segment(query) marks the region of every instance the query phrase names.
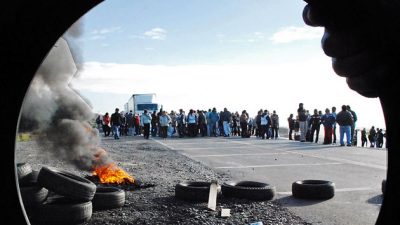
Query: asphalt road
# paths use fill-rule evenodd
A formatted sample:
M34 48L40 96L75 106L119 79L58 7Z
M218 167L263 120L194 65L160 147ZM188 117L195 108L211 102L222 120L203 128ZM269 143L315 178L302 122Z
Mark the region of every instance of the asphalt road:
M157 138L152 139L171 149L179 152L193 159L201 162L218 171L227 172L236 180L250 180L270 183L276 187L277 194L275 198L302 218L313 224L336 225L363 225L374 224L378 215L382 200L381 183L386 177L386 150L356 147L341 147L337 145L326 145L311 143L303 143L296 141L290 141L286 139L270 140L262 140L254 137L250 138L231 137L225 138L220 137L214 138L171 138L164 140ZM328 180L335 183L335 195L332 199L320 201L296 199L292 197L291 186L294 181L307 179Z

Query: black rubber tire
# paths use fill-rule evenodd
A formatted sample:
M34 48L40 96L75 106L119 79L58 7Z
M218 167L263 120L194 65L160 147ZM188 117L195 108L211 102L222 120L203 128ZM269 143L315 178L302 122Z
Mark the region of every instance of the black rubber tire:
M193 202L208 202L210 190L211 182L205 182L189 181L185 181L180 183L176 184L175 189L175 197L182 200ZM221 192L221 188L219 184L218 186L218 194L219 196Z
M47 189L43 187L38 185L37 180L38 175L39 171L33 171L20 180L19 185L22 201L27 212L33 207L39 205L46 200L48 194L48 190Z
M383 179L382 181L381 188L382 194L386 193L385 192L386 186L386 179Z
M242 181L236 182L230 181L232 182L226 182L222 184L221 189L223 196L229 198L241 198L245 199L261 201L266 200L270 200L274 198L276 190L275 186L273 186L267 183L252 181Z
M49 167L42 167L39 173L37 182L40 185L57 194L62 195L69 198L79 200L83 202L90 201L93 199L96 189L96 185L88 179L81 177L67 171Z
M48 190L45 188L34 185L32 186L28 186L20 187L20 190L22 201L26 210L29 211L30 208L38 206L46 200L48 194Z
M97 187L96 192L93 199L92 200L93 208L94 210L103 209L109 209L123 207L125 203L125 191L118 188L112 187Z
M333 197L334 197L335 184L333 182L324 180L300 180L302 181L297 181L292 183L292 193L293 197L297 198L306 199L329 199Z
M17 170L18 180L20 180L24 178L26 176L32 172L32 169L30 164L28 163L17 163Z
M76 200L72 200L66 197L60 196L54 196L45 201L45 202L37 207L32 211L32 215L30 216L35 223L33 224L63 225L82 224L90 220L92 213L92 201L80 202Z

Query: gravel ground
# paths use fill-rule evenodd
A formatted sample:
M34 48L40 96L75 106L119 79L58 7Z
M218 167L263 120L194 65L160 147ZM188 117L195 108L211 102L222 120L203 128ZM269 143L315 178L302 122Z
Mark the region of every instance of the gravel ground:
M255 201L236 199L219 199L217 203L217 211L207 210L207 203L196 203L186 202L175 198L175 185L182 181L206 181L217 180L220 184L231 179L228 174L219 174L209 168L174 151L169 150L163 146L151 140L146 140L141 137L122 137L119 141L109 137L102 139L100 145L104 148L114 161L118 162L120 166L132 176L141 181L143 187L129 190L125 189L126 195L126 201L124 206L120 208L104 210L93 210L92 217L85 225L101 225L116 224L120 225L135 224L175 224L211 224L248 224L260 221L264 224L309 224L283 207L277 201ZM34 141L17 142L16 157L16 162L28 162L34 170L39 170L43 166L52 166L62 169L66 169L83 177L92 175L86 172L82 172L63 161L57 160L45 155ZM231 209L231 216L226 218L220 217L218 212L221 207Z

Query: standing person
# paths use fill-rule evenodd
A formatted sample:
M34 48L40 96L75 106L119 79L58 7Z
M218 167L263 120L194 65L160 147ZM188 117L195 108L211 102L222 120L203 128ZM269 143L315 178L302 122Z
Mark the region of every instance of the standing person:
M143 127L144 137L145 139L149 139L150 133L150 126L152 119L151 114L150 116L147 110L144 110L143 114L140 117L141 128L142 127Z
M315 143L318 143L319 134L321 121L321 116L319 114L317 109L314 109L314 113L310 118L311 131L310 132L310 141L313 142L314 138L314 133L316 133L315 139Z
M162 111L162 112L159 118L159 121L161 129L161 137L165 140L167 137L167 133L170 122L171 124L171 119L169 115L168 115L166 111Z
M211 123L210 119L211 109L209 108L205 115L207 123L207 136L211 136L210 123Z
M383 131L382 129L378 129L377 134L377 148L382 148L383 146L383 142L384 136Z
M155 109L151 115L152 118L151 123L151 135L152 137L156 137L158 132L158 123L159 123L158 119L157 112L156 113Z
M261 108L257 113L257 114L254 120L255 120L255 126L256 132L255 130L255 135L260 138L262 137L261 132L261 117L263 112Z
M195 110L191 109L190 108L189 113L187 116L188 132L189 137L197 137L198 131L197 129L198 117Z
M363 128L361 132L361 136L362 146L363 148L365 144L366 148L368 144L367 141L368 143L367 137L367 133L366 128Z
M350 105L347 105L347 111L348 111L352 114L353 118L353 125L351 127L351 133L352 143L356 143L355 136L355 129L356 125L357 117L356 113L351 109Z
M374 148L375 147L376 139L376 131L374 126L373 125L369 131L368 140L369 138L370 143L370 147Z
M243 110L241 114L239 119L241 130L241 136L242 138L249 137L250 137L248 130L248 115L246 111L247 110Z
M248 120L248 133L250 138L253 134L255 120L251 117L249 117Z
M108 112L107 111L103 117L103 130L105 137L108 137L109 136L111 131L110 122L110 117Z
M275 110L273 110L273 114L270 116L271 122L272 133L272 137L270 138L274 139L278 139L279 133L278 134L279 130L279 116L277 115Z
M126 136L127 134L127 123L125 115L123 112L120 113L121 119L120 133L121 137L122 135Z
M128 114L127 112L126 118L128 130L128 135L133 136L134 134L133 130L134 124L134 116L132 112L132 110L130 110Z
M141 135L140 129L141 123L140 118L141 118L139 114L136 113L134 116L133 121L135 133L134 135L136 136L137 135Z
M260 124L261 128L260 130L261 132L261 138L263 139L268 138L268 134L267 136L269 122L268 117L268 111L266 110L264 110L263 114L261 116L261 126Z
M198 117L198 129L199 127L201 137L203 137L207 135L207 122L205 114L202 110L199 110Z
M209 118L210 124L208 124L210 128L210 136L212 136L217 137L218 135L217 129L218 123L220 119L220 117L215 107L214 107L209 115Z
M169 130L172 130L169 133L169 134L171 137L175 135L177 126L177 117L178 117L175 111L171 110L170 117L171 117L171 121Z
M122 124L122 118L120 113L119 112L119 108L116 108L114 113L111 116L110 122L111 124L114 136L114 139L120 139L120 127Z
M335 122L333 126L333 144L336 144L336 138L337 140L336 131L336 115L337 115L336 111L336 107L334 105L332 108L332 115L334 116L335 120Z
M307 116L305 108L304 110L304 105L303 103L299 103L299 108L297 109L299 125L300 133L300 140L301 142L305 142L306 140L306 136L308 128L307 120L308 116Z
M289 135L289 140L293 140L293 134L292 136L293 131L295 128L295 121L293 117L293 114L289 114L291 115L287 118L289 130L288 137Z
M224 137L229 137L231 132L230 131L230 121L232 120L232 116L231 112L226 109L228 108L224 108L224 112L223 110L221 117L220 115L222 121L224 134Z
M103 122L101 118L101 115L98 115L96 119L97 129L100 131L102 128Z
M184 111L182 110L184 109L180 109L179 112L179 113L177 117L178 134L180 138L183 138L185 135L186 125L186 121L187 119Z
M347 111L347 107L346 105L342 105L342 111L339 112L336 117L336 120L340 127L340 146L344 146L344 135L346 135L347 146L351 146L352 142L351 135L351 127L353 123L353 117L349 111Z
M322 117L321 115L321 123L323 124L324 128L324 140L323 144L332 144L332 137L333 127L335 123L335 117L330 112L329 108L327 108L325 109L325 113Z

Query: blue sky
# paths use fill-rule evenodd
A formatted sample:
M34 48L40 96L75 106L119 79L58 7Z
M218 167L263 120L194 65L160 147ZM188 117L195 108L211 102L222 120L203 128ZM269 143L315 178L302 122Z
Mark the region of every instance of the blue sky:
M213 1L185 1L181 0L165 1L105 1L88 13L84 18L85 35L81 40L85 50L83 54L86 61L91 61L125 63L177 65L190 64L209 64L251 62L275 59L277 53L274 44L269 38L280 29L290 26L299 27L304 26L301 17L301 7L305 4L301 1L239 1L235 0ZM288 44L280 47L279 52L286 48L302 50L303 46ZM301 45L313 44L305 42ZM100 52L99 48L105 50Z
M300 101L311 111L315 108L323 111L335 105L338 109L343 104L349 104L359 115L359 126L369 126L383 127L384 123L379 100L365 98L348 88L345 79L335 75L331 67L331 61L323 52L320 45L323 29L306 26L302 19L302 10L306 3L301 0L217 0L148 0L144 1L120 0L117 1L105 1L94 8L81 19L82 35L74 41L79 46L84 70L71 82L71 86L76 89L90 101L94 112L99 113L112 112L115 107L123 108L132 93L157 93L158 99L168 111L182 108L189 112L189 108L204 109L215 107L220 111L224 106L233 111L241 111L246 108L253 115L259 109L275 110L280 114L283 126L288 115L295 112Z

